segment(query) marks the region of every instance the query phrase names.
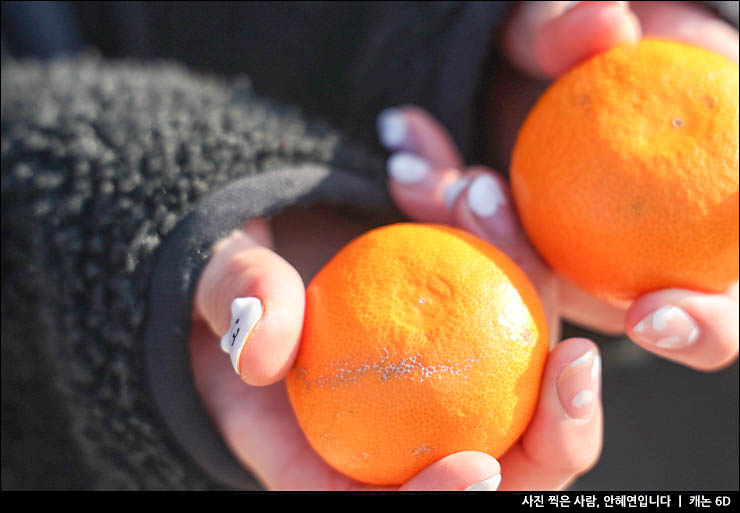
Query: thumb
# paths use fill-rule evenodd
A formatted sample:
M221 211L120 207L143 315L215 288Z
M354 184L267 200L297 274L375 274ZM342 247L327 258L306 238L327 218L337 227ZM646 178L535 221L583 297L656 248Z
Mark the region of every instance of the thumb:
M439 460L423 470L400 487L399 491L496 491L501 481L501 468L499 462L491 456L485 453L474 451L466 451L452 454Z
M247 384L260 386L268 385L281 380L292 366L297 352L303 322L305 291L301 277L290 264L263 244L269 244L269 237L265 237L265 226L260 222L251 222L245 231L237 230L216 244L212 256L200 278L195 295L195 317L203 320L221 340L221 348L230 357L234 369Z

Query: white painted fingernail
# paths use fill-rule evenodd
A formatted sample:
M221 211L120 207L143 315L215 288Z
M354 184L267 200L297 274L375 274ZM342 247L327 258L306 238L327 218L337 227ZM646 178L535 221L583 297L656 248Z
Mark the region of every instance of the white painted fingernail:
M589 359L592 358L593 354L591 351L586 351L583 355L572 362L571 361L570 367L577 367Z
M635 325L632 331L636 340L654 345L664 349L676 349L686 347L694 343L699 337L700 333L698 325L690 315L680 307L674 306L664 306L647 315Z
M593 366L592 364L591 372L590 376L591 380L596 380L599 376L601 369L601 359L599 355L597 355L594 359Z
M562 405L569 418L576 419L584 419L588 417L593 409L599 386L600 359L598 354L594 349L589 349L583 355L572 362L568 367L564 368L556 382L557 392Z
M500 485L502 479L500 473L494 476L482 481L467 488L463 491L496 491Z
M454 182L447 186L443 193L443 202L445 206L448 210L452 209L459 195L469 182L469 178L465 177L461 177Z
M601 359L598 354L594 356L591 368L590 377L591 380L595 380L598 376L600 371L601 365ZM592 353L588 351L581 356L570 364L570 367L577 367L586 361L590 358Z
M506 204L506 200L497 181L489 175L483 174L475 178L468 190L467 198L470 209L480 217L489 217L494 215L501 206Z
M589 390L583 390L574 396L571 403L574 408L580 408L584 406L588 405L592 402L593 398L593 393Z
M220 341L221 349L230 356L233 367L237 374L239 374L239 360L247 337L261 317L263 312L261 301L257 298L253 297L235 298L231 305L231 321L229 329Z
M387 164L389 173L391 178L402 184L413 184L419 182L426 177L429 172L430 168L429 164L421 158L411 153L402 152L391 155Z
M378 115L377 122L377 128L380 140L384 147L391 150L396 149L404 143L407 137L408 125L407 121L402 111L396 108L389 108L384 110Z

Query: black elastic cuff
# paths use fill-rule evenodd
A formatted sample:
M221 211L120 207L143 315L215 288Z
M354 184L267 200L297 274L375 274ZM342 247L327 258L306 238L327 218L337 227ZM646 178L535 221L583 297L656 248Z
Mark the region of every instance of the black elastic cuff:
M150 390L164 422L176 440L195 461L214 478L235 489L253 489L260 486L257 481L234 457L213 425L195 389L190 363L188 343L193 295L200 275L210 257L213 244L251 218L274 214L287 206L320 203L350 207L378 215L385 219L398 218L383 187L365 179L316 165L270 172L244 178L211 195L181 221L160 248L151 281L148 316L145 327L147 374Z

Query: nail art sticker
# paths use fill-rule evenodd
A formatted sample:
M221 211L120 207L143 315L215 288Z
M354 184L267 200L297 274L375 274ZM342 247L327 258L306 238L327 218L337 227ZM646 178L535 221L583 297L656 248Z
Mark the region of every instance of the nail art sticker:
M235 370L239 375L239 360L247 337L261 317L263 312L262 306L260 300L254 297L246 297L244 298L235 298L231 305L231 322L228 330L221 339L220 343L222 351L230 355L232 364Z

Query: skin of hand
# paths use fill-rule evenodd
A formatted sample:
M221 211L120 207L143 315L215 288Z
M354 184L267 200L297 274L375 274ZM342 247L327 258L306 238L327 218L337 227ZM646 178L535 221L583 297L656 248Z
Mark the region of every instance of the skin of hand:
M295 420L282 380L292 366L299 345L305 295L304 282L337 249L367 228L320 209L290 214L290 210L268 222L258 218L215 245L213 255L201 277L196 291L189 343L195 386L220 433L236 457L270 490L373 490L334 471L312 450ZM526 434L498 460L484 453L471 451L454 454L435 462L399 488L403 490L463 490L476 486L480 489L523 490L562 489L595 464L600 454L602 439L602 410L600 396L600 360L597 347L590 340L574 338L555 345L546 365L538 408ZM454 223L493 242L521 264L540 291L552 326L557 326L562 290L557 277L542 263L525 238L511 207L506 183L488 168L465 168L446 132L420 110L403 108L405 134L391 149L398 152L390 160L409 155L427 164L426 180L398 183L391 169L390 189L399 206L414 220ZM582 14L586 7L554 10L542 3L543 14L531 7L520 11L508 23L510 36L520 43L523 68L537 45L545 47L573 34L556 26L565 23L586 28L594 17ZM248 336L239 360L240 375L236 374L228 357L219 347L219 340L230 327L230 302L239 297L258 297L263 311ZM482 221L465 199L480 193L480 184L490 189L491 181L498 186L502 200L496 219ZM634 27L617 29L609 45L638 36ZM555 76L560 71L533 65L540 76ZM468 180L460 187L459 177L484 176L491 180ZM625 21L625 17L614 15L604 26ZM593 2L612 10L615 2ZM545 28L555 24L549 44ZM579 58L571 53L572 63L559 64L564 70ZM452 183L458 190L456 196L446 192ZM628 23L638 23L631 13L626 18ZM575 43L576 54L585 55ZM444 206L452 195L451 208ZM507 49L511 61L518 59ZM324 227L313 232L307 227Z

